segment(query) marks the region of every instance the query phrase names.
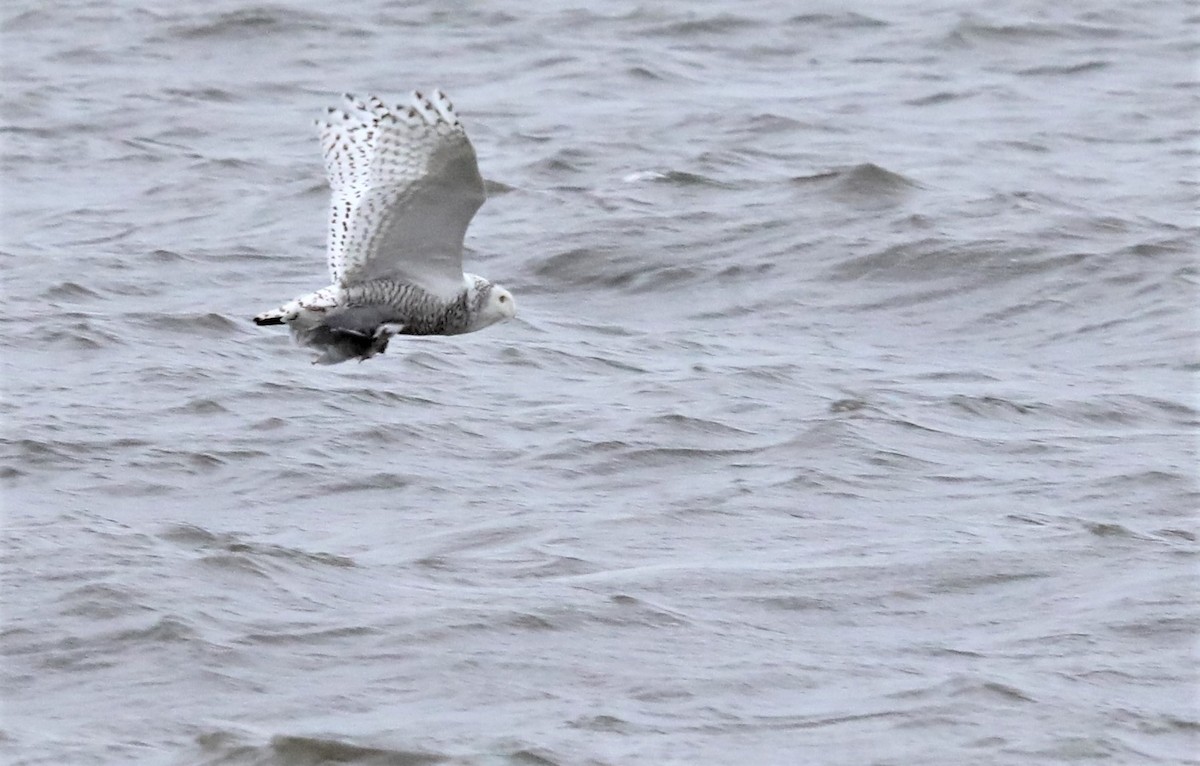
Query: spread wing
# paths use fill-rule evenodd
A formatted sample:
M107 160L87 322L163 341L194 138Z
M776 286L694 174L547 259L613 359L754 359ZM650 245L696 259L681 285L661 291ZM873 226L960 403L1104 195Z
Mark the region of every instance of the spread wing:
M467 225L486 197L475 153L448 98L437 90L428 99L415 91L407 105L391 108L373 96L362 102L347 94L343 110L331 108L326 121L318 122L327 176L332 192L328 255L332 281L348 285L382 277L411 282L449 301L463 288L462 247Z

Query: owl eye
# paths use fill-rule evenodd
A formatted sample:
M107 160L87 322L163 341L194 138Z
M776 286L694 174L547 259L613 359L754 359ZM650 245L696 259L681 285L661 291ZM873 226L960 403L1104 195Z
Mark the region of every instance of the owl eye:
M503 303L507 301L508 300L507 296L502 295L500 296L499 297L499 302Z

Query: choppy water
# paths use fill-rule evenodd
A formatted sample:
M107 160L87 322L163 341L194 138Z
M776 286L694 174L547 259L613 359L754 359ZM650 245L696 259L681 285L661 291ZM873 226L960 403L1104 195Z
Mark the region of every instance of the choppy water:
M1195 763L1200 727L1197 693L1197 296L1200 12L1194 2L1064 3L1001 1L985 4L808 5L788 2L552 5L487 3L261 4L8 3L3 14L4 377L3 752L11 764L725 764ZM311 120L344 89L390 95L440 84L460 108L493 192L469 233L469 266L515 291L520 319L468 337L395 341L384 358L327 369L249 316L323 283L324 185Z

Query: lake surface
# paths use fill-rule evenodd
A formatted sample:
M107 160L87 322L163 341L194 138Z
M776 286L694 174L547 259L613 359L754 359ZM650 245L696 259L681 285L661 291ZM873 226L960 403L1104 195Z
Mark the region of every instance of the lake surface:
M3 10L3 474L0 751L8 764L925 764L1199 764L1197 391L1200 222L1200 9L1178 2L805 4L788 2L545 4L491 3L17 3ZM312 121L345 90L400 100L412 87L447 90L473 139L491 194L468 233L467 268L508 286L520 304L518 319L466 337L395 339L384 357L324 369L277 328L255 328L250 316L325 284L326 189Z

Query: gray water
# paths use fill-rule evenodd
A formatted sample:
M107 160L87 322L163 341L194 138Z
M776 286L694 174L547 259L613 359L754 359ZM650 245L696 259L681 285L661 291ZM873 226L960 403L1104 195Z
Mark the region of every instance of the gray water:
M4 518L0 752L9 764L1174 764L1199 762L1197 567L1197 301L1200 9L1192 2L817 4L783 2L547 4L463 3L17 3L3 10ZM312 121L345 90L400 99L412 87L446 88L473 138L491 195L469 232L467 268L508 286L519 299L519 319L467 337L395 340L385 357L320 369L277 328L253 327L250 316L323 284L326 193Z

